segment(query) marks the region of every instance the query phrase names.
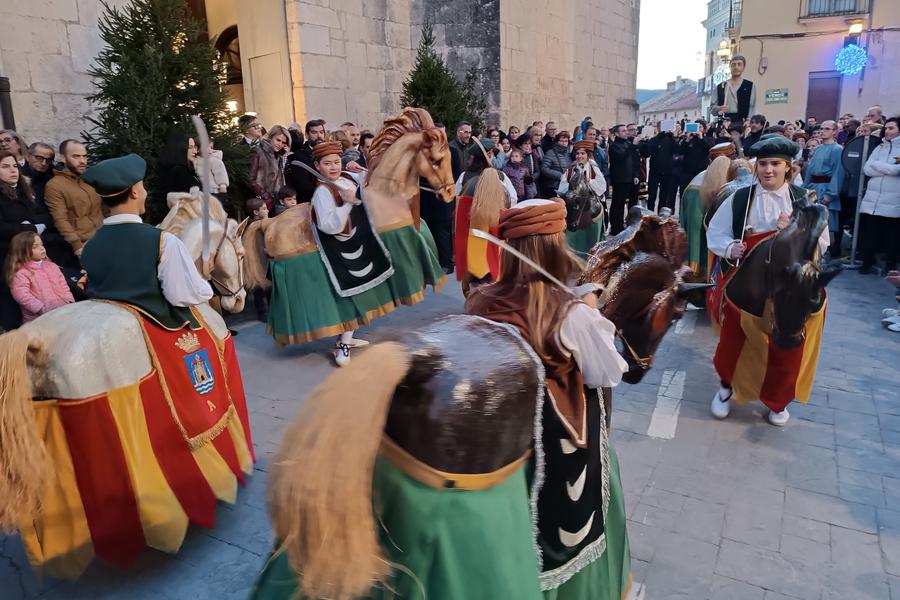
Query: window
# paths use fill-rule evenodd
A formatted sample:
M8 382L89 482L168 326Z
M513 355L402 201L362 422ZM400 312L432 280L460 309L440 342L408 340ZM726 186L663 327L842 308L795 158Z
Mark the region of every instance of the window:
M216 50L219 54L220 59L224 62L227 70L226 79L226 84L231 85L242 84L242 69L240 51L240 45L237 26L233 25L225 29L218 37L215 44Z
M827 16L847 14L854 14L860 12L860 0L808 0L808 16L813 17Z

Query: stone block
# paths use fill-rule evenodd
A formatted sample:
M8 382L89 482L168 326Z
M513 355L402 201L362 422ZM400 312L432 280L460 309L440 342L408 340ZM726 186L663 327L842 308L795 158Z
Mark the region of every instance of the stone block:
M755 586L739 581L717 575L715 575L712 582L711 592L709 598L714 599L743 600L763 600L766 592L763 588Z
M783 534L781 538L780 553L789 560L815 568L822 568L829 564L831 557L831 548L829 544L817 542L788 534Z
M692 538L716 544L720 542L725 516L725 506L692 498L686 498L676 528L677 532Z
M806 517L814 515L831 524L868 533L876 533L877 527L874 507L856 503L843 501L838 498L804 490L788 487L786 491L784 509L786 515L794 515Z
M787 594L796 598L818 600L822 590L824 574L820 570L786 560L784 556L774 551L759 548L726 539L722 541L715 569L715 574L780 593Z
M30 55L28 61L31 77L32 87L35 91L50 92L88 94L94 91L90 76L75 72L72 66L72 61L70 57L57 55Z
M786 534L826 544L830 543L830 525L823 522L796 516L785 516L783 523L782 532Z
M686 598L706 598L712 585L718 546L677 534L664 532L660 537L645 583L653 598L667 599Z
M329 55L331 52L330 33L328 28L323 26L304 23L300 25L299 39L301 52L311 54Z
M19 92L11 94L11 99L18 129L27 135L26 140L47 139L53 139L54 134L47 128L50 124L48 120L52 114L52 103L49 95L41 93L27 92Z
M845 569L843 565L839 565L828 570L821 600L845 600L851 598L855 600L885 600L891 596L887 578L884 574L877 572L877 568L870 568L862 572Z
M388 8L387 10L388 0L365 0L363 3L363 16L375 19L384 20L388 18Z
M77 72L87 73L99 53L103 49L104 44L100 37L98 30L94 27L90 27L76 24L67 24L68 43L71 53L73 67Z
M65 23L61 20L18 16L5 16L3 20L3 34L0 38L0 50L46 54L51 55L69 55L69 49Z
M346 57L346 49L345 51L346 42L342 41L332 40L331 43L331 52L332 56L339 57Z
M79 20L78 3L74 0L31 0L33 1L9 2L3 2L2 12L5 13L4 20L4 26L8 24L9 15L57 19L61 21L75 22ZM94 0L93 4L99 5L98 1ZM85 4L85 0L81 0L81 4ZM8 33L5 26L4 34Z
M367 47L367 52L368 66L371 68L388 69L392 68L391 57L388 47L373 44L369 44Z
M337 56L329 56L320 55L316 56L305 56L303 62L303 75L305 85L313 87L330 88L338 88L343 89L348 87L348 73L345 59Z
M390 47L399 48L410 48L410 29L408 25L400 24L387 21L384 24L385 43Z
M840 565L841 569L850 573L868 573L875 572L881 574L883 571L879 536L839 527L831 526L831 560L836 564Z
M28 55L24 53L7 51L3 51L3 65L5 68L5 75L9 80L10 86L14 97L16 92L28 91L32 89L31 78L28 62Z
M780 492L769 490L748 490L744 493L735 495L729 502L725 515L725 524L723 530L723 537L752 545L757 547L778 550L780 540L784 495Z
M363 33L365 36L365 41L371 45L386 45L386 36L385 32L386 22L382 20L369 18L362 21L363 25Z
M833 456L822 456L822 457L799 459L787 465L787 485L797 488L835 496L838 492L837 463Z
M346 94L344 89L324 88L307 88L305 93L307 109L307 114L313 115L317 118L323 118L329 123L340 123L346 120L347 110Z
M387 5L386 20L391 22L409 26L411 22L411 10L410 3L405 0L391 0Z
M828 405L832 408L838 409L850 412L860 412L870 414L877 414L875 407L874 401L871 394L862 392L855 393L850 391L839 390L833 390L829 389L827 393L828 399Z
M319 6L308 2L302 1L297 8L297 14L301 23L316 25L333 28L340 28L341 25L336 11L330 8Z

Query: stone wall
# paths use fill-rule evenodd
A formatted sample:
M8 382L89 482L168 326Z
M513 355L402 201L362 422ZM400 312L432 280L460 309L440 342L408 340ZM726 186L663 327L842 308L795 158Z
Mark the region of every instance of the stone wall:
M311 118L323 118L333 127L349 119L363 127L378 128L386 116L399 112L402 83L411 66L412 57L409 0L303 0L287 2L288 35L296 117L301 122Z
M97 24L101 8L98 0L5 0L0 3L0 22L4 26L0 41L0 74L10 79L12 103L17 127L29 143L43 140L55 145L64 138L77 137L89 125L84 118L92 112L86 96L94 90L87 72L101 45ZM122 6L126 0L110 0L109 5Z
M636 117L635 91L637 56L639 3L628 0L587 0L580 2L556 2L552 0L503 0L500 13L501 69L501 123L521 126L536 119L557 121L561 128L571 129L586 116L592 116L595 122L606 124L632 120Z

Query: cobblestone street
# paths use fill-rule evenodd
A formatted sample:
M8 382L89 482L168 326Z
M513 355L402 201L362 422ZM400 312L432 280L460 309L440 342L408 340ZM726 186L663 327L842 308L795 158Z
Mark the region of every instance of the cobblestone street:
M808 406L791 405L792 420L781 430L766 423L762 405L735 406L729 419L717 423L708 412L717 383L710 359L716 343L704 314L693 311L666 336L654 367L641 384L616 389L613 418L614 440L622 467L635 581L646 583L647 600L682 599L767 600L900 600L900 377L897 370L900 336L880 327L881 309L894 303L892 289L880 280L846 271L832 283L823 345L813 396ZM226 600L247 598L272 542L265 506L266 471L281 434L308 392L332 369L324 342L277 351L258 322L243 322L236 337L249 402L258 461L256 471L234 506L220 506L215 530L193 529L177 556L146 551L133 571L124 573L96 562L78 583L36 578L27 564L18 537L0 538L0 599L89 600ZM416 307L395 312L360 333L371 340L463 308L459 286L454 282Z

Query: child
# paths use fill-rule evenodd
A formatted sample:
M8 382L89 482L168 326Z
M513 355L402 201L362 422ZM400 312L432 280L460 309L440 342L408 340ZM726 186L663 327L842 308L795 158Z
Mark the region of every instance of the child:
M254 197L247 200L246 207L250 222L257 221L268 218L268 208L265 201L258 197ZM268 322L269 302L268 291L258 288L253 291L254 304L257 314L257 319L262 322Z
M229 179L227 171L223 161L223 151L215 149L213 140L209 141L209 155L208 155L210 174L210 183L213 190L218 193L225 194L229 185ZM199 158L193 160L193 165L198 178L202 179L202 170L203 160Z
M295 190L289 186L284 186L277 192L274 209L274 215L277 216L287 210L287 209L297 205L297 195Z
M22 306L23 323L28 322L43 314L66 304L75 302L72 293L60 268L47 258L47 253L39 235L31 230L17 234L11 239L9 250L6 274L13 298Z
M252 222L268 218L268 208L265 201L258 197L254 197L247 200L246 207L251 222Z
M529 174L526 166L523 161L523 154L521 150L517 148L513 148L509 155L509 160L504 166L502 170L504 174L508 176L517 193L518 201L526 200L526 191L525 176Z

